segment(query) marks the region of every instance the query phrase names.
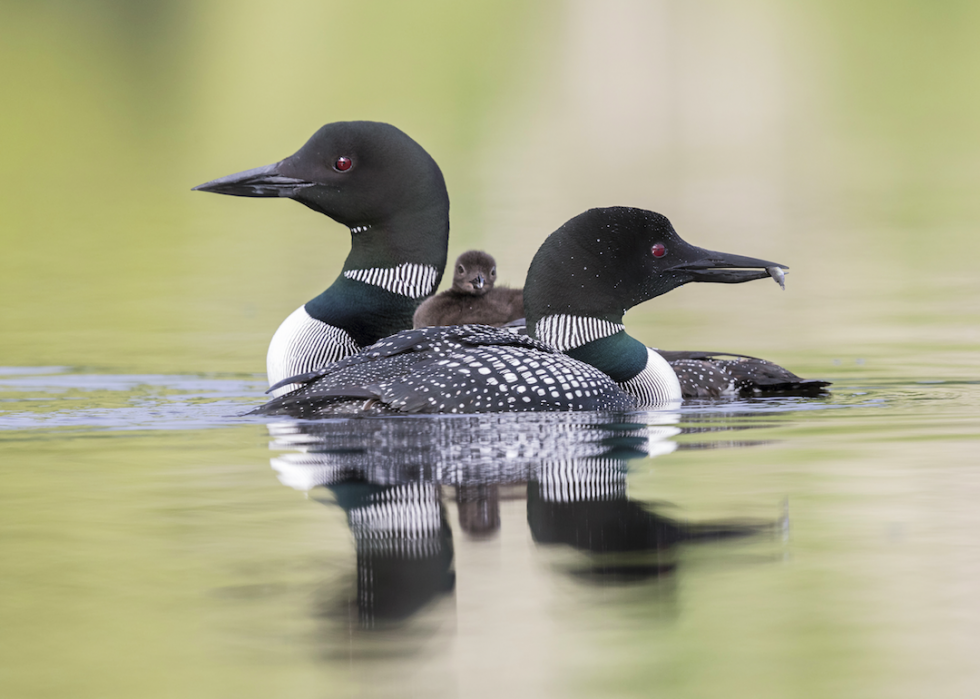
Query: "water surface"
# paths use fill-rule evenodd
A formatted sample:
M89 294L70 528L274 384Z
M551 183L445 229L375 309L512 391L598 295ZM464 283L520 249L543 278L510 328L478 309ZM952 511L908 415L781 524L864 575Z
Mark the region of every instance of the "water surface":
M978 382L842 378L829 398L757 400L689 405L675 412L327 420L320 422L263 422L235 416L260 400L262 384L253 377L98 375L52 368L3 370L1 438L8 472L3 498L4 609L8 687L22 696L201 695L288 693L337 696L458 695L633 696L655 691L810 696L853 689L896 696L913 695L928 685L954 687L975 680L968 662L978 610L971 593L977 552L969 531L975 520ZM56 671L37 664L56 656Z
M979 94L980 6L967 2L609 2L386 3L169 1L0 2L0 461L0 696L17 698L442 696L446 697L972 697L978 684L980 443ZM291 202L211 196L189 189L215 177L276 161L296 150L323 122L370 118L394 123L431 151L445 173L452 202L450 256L478 247L496 256L502 284L518 285L544 236L589 206L632 205L660 211L694 244L789 264L786 292L771 283L685 287L631 311L625 320L636 337L666 349L726 350L771 358L804 376L835 381L829 397L690 404L673 413L282 422L240 417L263 400L265 347L279 322L337 276L348 247L349 231Z

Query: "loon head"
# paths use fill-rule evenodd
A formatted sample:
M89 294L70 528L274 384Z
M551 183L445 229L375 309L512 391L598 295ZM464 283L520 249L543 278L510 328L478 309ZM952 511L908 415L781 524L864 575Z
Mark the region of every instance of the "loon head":
M472 250L463 253L456 260L452 287L454 291L473 296L481 296L487 293L493 288L496 278L496 266L494 258L486 252Z
M689 244L680 238L667 218L651 211L626 207L610 207L590 210L571 219L548 237L535 255L529 268L524 290L525 307L529 331L543 317L554 314L585 316L618 322L629 308L690 282L738 283L770 277L769 268L788 269L782 265L760 259L706 250Z
M442 174L434 159L417 143L402 131L386 123L363 121L329 123L322 127L294 154L278 162L216 179L193 188L197 190L245 197L283 197L293 199L349 227L355 235L404 214L432 209L448 214L448 196Z

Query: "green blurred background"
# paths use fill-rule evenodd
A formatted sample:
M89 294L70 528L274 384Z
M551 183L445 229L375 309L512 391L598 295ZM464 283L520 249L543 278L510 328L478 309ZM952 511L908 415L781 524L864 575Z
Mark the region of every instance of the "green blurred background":
M101 428L78 408L154 407L153 388L39 394L5 388L4 413L62 416L71 427L4 430L0 498L0 694L19 697L336 696L373 677L392 694L499 696L498 687L522 687L526 696L888 696L970 696L976 685L977 380L980 375L980 90L980 3L957 0L820 0L280 2L0 0L0 366L68 365L80 373L264 373L268 339L285 316L333 281L349 246L349 231L293 202L219 197L189 190L212 178L276 161L293 152L323 123L345 119L384 120L399 126L428 149L444 169L452 200L450 256L480 246L497 256L503 282L519 286L537 244L563 221L593 205L635 205L659 210L694 244L781 261L792 268L785 293L768 280L739 286L693 285L630 311L630 330L653 346L759 353L806 375L833 378L837 406L870 399L862 408L789 412L752 421L760 448L687 450L630 465L631 496L676 502L692 519L773 514L784 497L792 500L793 537L779 566L767 541L729 565L705 553L663 588L593 589L570 585L529 541L523 501L507 502L499 546L456 539L460 580L453 613L428 613L415 626L386 648L345 633L345 626L320 614L324 596L353 586L354 553L342 510L318 505L274 481L264 425L158 431Z
M980 5L965 0L829 2L702 0L691 2L237 2L4 0L0 7L0 251L0 365L56 364L125 372L262 372L267 341L282 318L334 279L349 245L347 230L292 202L215 197L189 190L204 181L292 154L322 123L346 119L383 120L401 127L431 152L444 170L452 199L450 256L475 246L496 255L504 282L519 286L537 244L564 220L593 205L636 205L661 211L695 244L779 260L793 267L785 295L772 284L684 289L632 312L629 320L653 346L717 348L791 356L801 370L819 371L831 355L872 354L884 344L941 340L961 349L976 347L977 274L980 162Z

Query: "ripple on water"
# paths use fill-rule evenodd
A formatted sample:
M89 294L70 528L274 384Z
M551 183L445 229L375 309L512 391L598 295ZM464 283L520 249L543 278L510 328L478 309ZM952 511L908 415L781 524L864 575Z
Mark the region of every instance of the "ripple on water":
M0 430L19 430L79 428L93 428L98 430L195 429L226 426L251 420L239 416L262 399L266 381L253 376L118 374L85 373L68 367L0 367Z
M255 375L179 374L107 374L86 372L72 367L52 366L48 367L0 367L0 430L16 430L89 428L99 430L173 430L221 427L248 422L265 422L267 418L246 418L241 415L264 400L265 380ZM679 411L682 415L700 414L717 415L782 413L884 404L884 399L869 394L865 387L845 387L825 399L784 397L723 401L693 401L685 403Z

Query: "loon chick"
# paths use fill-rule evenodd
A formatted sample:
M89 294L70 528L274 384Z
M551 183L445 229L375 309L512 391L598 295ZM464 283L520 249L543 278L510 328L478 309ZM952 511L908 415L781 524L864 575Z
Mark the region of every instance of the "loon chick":
M442 173L433 158L415 141L395 127L385 123L356 121L329 123L318 130L298 152L277 163L226 176L193 188L197 190L237 196L291 198L351 229L351 249L340 274L331 286L287 317L273 336L267 355L268 380L274 385L289 377L326 366L400 330L411 328L414 310L437 289L446 263L449 231L449 201Z
M413 320L413 328L470 324L500 326L524 317L522 290L495 286L496 276L496 263L492 256L482 251L470 250L460 255L456 260L452 288L426 300L416 310Z
M627 334L621 320L627 309L689 282L737 283L770 277L767 268L784 266L753 258L708 251L683 242L664 216L635 208L592 209L570 220L545 240L533 259L524 288L529 338L486 326L435 327L401 332L325 369L287 380L302 387L268 402L253 413L308 418L355 413L468 413L555 410L618 410L669 404L682 398L682 389L674 370L662 356Z

